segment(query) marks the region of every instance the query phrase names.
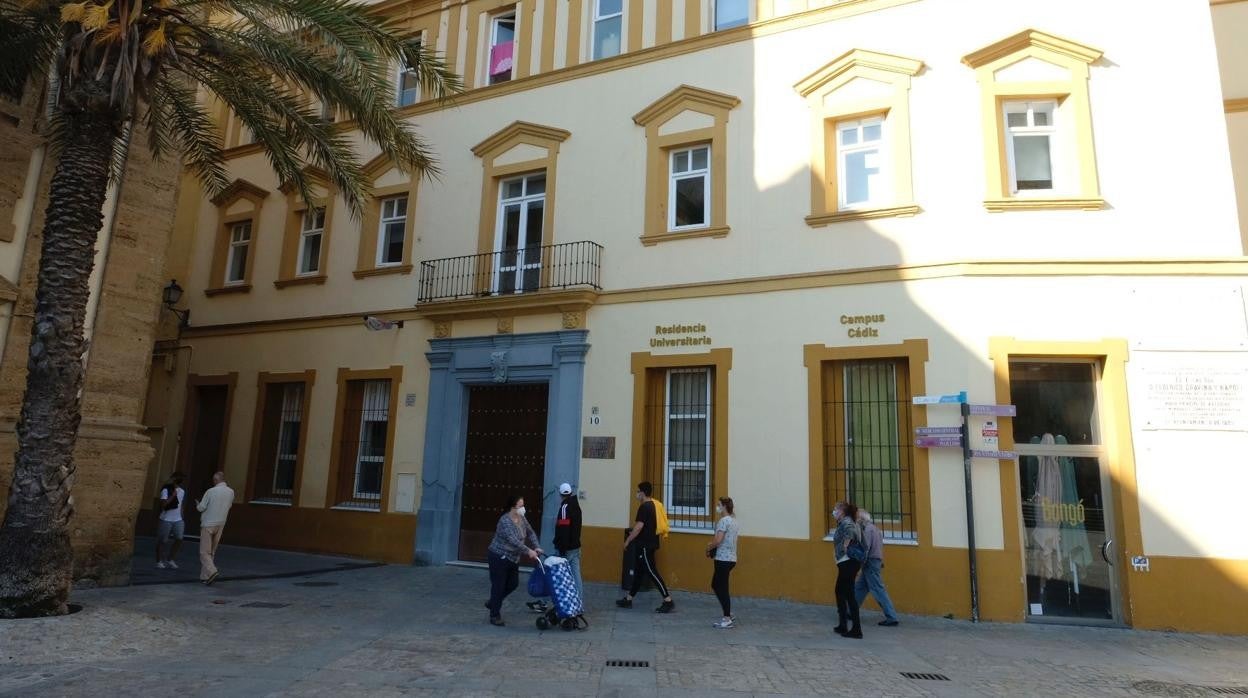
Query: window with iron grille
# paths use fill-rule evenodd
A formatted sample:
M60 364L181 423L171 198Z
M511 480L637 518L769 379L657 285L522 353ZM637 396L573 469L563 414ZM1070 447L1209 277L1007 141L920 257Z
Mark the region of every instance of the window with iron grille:
M713 447L714 369L710 367L652 369L648 376L648 395L646 411L645 458L648 478L654 486L654 496L664 503L673 528L708 529L713 527L711 500L713 496L714 470Z
M302 430L305 386L304 382L265 383L264 388L259 448L257 458L253 501L277 503L292 503Z
M823 401L826 524L830 535L835 526L832 510L838 501L850 501L869 512L887 539L917 540L914 512L913 444L908 363L904 358L826 362L824 366Z
M340 444L337 505L373 509L380 508L389 434L391 381L387 379L375 380L347 380L345 405L342 417L342 439Z

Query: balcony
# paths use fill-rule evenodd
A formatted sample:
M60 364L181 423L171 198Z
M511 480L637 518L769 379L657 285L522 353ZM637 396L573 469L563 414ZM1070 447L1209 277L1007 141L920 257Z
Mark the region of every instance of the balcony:
M578 241L551 245L508 249L495 252L421 261L417 305L431 318L460 319L556 311L568 312L583 311L595 301L601 288L602 246L592 241Z

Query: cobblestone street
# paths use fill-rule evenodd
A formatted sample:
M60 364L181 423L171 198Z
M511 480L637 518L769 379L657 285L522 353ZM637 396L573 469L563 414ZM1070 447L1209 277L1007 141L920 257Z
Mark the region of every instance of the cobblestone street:
M719 609L710 594L678 593L676 614L652 614L653 594L643 594L632 611L614 608L615 589L602 583L587 586L590 628L585 632L537 631L522 587L504 605L505 628L491 627L481 606L489 587L484 570L454 567L359 566L361 561L226 547L219 556L224 579L210 589L193 582L194 558L185 551L180 572L151 571L147 559L134 587L78 591L73 598L84 610L65 618L0 622L0 695L86 696L163 693L213 696L398 695L827 695L900 696L1198 696L1248 690L1248 638L1031 625L971 624L965 621L903 616L900 628L877 628L878 613L865 613L865 640L845 640L832 633L835 613L831 607L745 599L735 602L741 625L725 632L710 627ZM649 667L607 667L608 660L640 660ZM905 678L902 673L941 674L949 680Z

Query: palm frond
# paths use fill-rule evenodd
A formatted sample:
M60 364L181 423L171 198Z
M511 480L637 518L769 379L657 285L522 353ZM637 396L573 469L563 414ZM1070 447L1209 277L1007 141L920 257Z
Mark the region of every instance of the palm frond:
M224 165L219 133L213 120L198 101L194 90L167 74L152 87L147 122L150 148L154 156L159 158L176 143L187 167L199 177L210 197L228 186L229 181Z
M17 98L30 80L46 74L53 63L53 58L57 49L59 22L58 10L51 3L28 3L21 0L0 0L0 94Z

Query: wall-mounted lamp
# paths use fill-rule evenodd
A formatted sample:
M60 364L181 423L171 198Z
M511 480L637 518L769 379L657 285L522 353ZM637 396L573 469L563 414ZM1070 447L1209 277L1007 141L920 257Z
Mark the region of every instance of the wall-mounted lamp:
M162 289L162 299L165 307L178 317L179 321L179 330L189 327L189 309L184 310L180 310L174 307L180 300L183 294L183 289L175 280L171 280L167 286Z

